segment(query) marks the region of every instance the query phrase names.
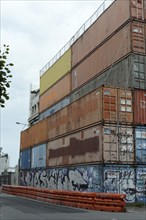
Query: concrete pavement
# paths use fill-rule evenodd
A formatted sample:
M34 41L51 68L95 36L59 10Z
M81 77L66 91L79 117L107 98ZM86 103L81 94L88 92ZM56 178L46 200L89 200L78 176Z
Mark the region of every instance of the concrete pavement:
M0 196L0 220L146 220L146 210L145 208L141 209L133 210L128 209L128 212L124 213L112 213L108 212L92 211L80 209L69 207L61 206L52 204L48 204L37 201L24 198L5 194L1 193Z

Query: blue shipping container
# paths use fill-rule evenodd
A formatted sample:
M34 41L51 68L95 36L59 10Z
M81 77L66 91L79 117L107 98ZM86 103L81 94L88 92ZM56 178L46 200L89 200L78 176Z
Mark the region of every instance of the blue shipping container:
M31 159L31 150L29 149L25 150L20 152L20 169L30 169Z
M31 163L31 168L37 168L46 167L46 144L43 144L32 148L32 152Z

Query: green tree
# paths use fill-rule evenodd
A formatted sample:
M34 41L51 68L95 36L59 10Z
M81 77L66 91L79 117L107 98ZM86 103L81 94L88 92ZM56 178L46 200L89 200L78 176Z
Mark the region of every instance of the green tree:
M4 49L3 53L0 49L0 105L1 107L5 107L5 101L9 99L9 95L7 91L10 86L11 81L10 80L11 76L12 78L11 72L9 68L10 66L14 66L13 65L12 63L8 63L7 65L7 56L9 53L9 45L4 45Z

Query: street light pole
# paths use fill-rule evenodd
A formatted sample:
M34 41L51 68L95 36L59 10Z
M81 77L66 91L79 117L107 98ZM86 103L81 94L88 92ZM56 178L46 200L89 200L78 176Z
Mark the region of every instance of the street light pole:
M15 123L21 125L30 126L28 124L20 123L21 122L17 122Z
M23 125L22 132L26 125L27 126L29 127L29 124L22 123L20 122L16 122L16 124L21 125Z

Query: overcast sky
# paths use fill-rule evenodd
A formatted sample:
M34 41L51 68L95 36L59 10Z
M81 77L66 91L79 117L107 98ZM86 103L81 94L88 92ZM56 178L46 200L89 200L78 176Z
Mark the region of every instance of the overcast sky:
M32 84L39 87L39 72L48 61L66 44L82 25L97 9L103 1L98 0L94 1L60 1L26 0L13 1L1 0L1 45L6 44L10 46L10 53L8 57L10 62L14 63L14 67L11 68L13 76L11 87L9 91L10 99L6 104L5 108L1 110L1 145L4 153L8 153L10 157L10 166L14 166L18 163L20 139L20 133L23 128L23 125L17 125L16 122L28 123L27 122L29 115L29 98L30 84Z

